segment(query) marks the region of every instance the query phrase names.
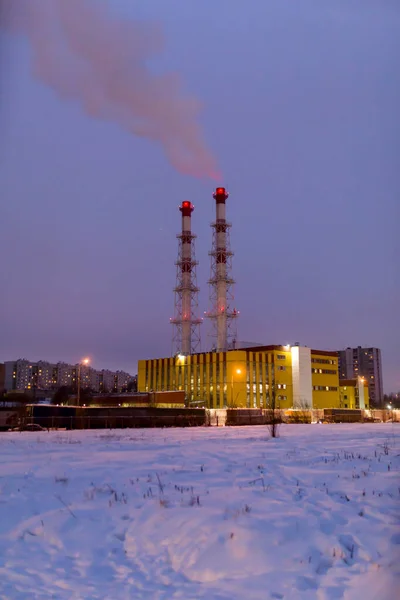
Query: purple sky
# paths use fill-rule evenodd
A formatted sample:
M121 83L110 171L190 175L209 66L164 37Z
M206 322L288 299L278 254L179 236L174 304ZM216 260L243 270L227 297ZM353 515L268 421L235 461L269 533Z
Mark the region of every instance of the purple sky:
M182 76L186 90L200 98L204 106L202 122L206 139L219 164L230 196L227 206L232 232L240 340L267 343L295 343L328 350L360 345L382 348L385 391L400 390L400 277L399 273L400 165L400 6L397 0L251 0L205 0L201 2L113 0L114 10L128 17L156 19L162 23L167 41L166 52L153 64L158 71L177 70ZM201 312L208 309L209 256L215 182L199 180L174 172L159 145L126 132L120 126L86 117L75 102L64 102L31 75L29 46L23 37L13 37L1 35L0 194L1 201L0 274L0 361L21 357L76 362L84 355L91 355L95 367L136 371L137 359L169 355L172 346L169 318L173 313L173 291L180 215L177 206L185 198L196 204L192 225L196 233ZM203 350L210 344L203 326Z

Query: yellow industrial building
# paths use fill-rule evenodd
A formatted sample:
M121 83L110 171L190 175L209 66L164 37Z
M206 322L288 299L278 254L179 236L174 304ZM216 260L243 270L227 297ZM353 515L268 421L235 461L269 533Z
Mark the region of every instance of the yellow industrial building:
M340 407L347 409L370 409L369 394L369 389L367 380L363 377L359 377L355 379L340 380Z
M281 409L298 408L311 409L356 407L357 401L355 388L347 385L348 394L342 392L338 370L338 356L336 352L317 350L299 346L281 346L271 345L219 352L210 352L139 361L138 368L138 392L177 390L185 391L187 405L211 408L239 407L248 408L270 408L274 406Z

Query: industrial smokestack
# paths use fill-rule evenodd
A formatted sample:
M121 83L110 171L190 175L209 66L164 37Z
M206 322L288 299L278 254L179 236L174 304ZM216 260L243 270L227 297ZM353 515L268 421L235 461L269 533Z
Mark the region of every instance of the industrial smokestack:
M155 76L147 66L147 61L163 50L164 40L159 27L140 21L135 21L112 14L105 2L90 0L2 0L0 26L12 33L25 35L29 40L32 50L34 75L51 88L62 98L78 102L86 113L92 117L117 123L133 134L145 137L161 144L170 163L180 172L201 177L216 177L216 166L215 161L205 143L198 121L200 105L197 99L182 94L180 78L174 73Z
M213 229L213 236L212 249L210 253L211 259L210 296L211 311L206 315L213 321L213 334L215 338L215 350L219 352L235 348L236 340L236 319L239 313L232 305L234 300L233 291L234 281L231 276L232 268L232 259L233 253L230 248L230 232L231 224L226 221L226 201L229 195L224 187L218 187L213 194L216 204L216 220L211 225Z
M195 242L196 236L192 233L191 216L195 206L188 201L184 201L179 208L182 215L181 233L177 235L179 242L178 258L176 262L177 270L177 280L175 290L175 315L171 322L174 326L173 341L173 353L181 355L188 355L198 351L200 344L200 325L202 321L196 317L198 305L198 290L196 276L196 267L198 263L195 259Z

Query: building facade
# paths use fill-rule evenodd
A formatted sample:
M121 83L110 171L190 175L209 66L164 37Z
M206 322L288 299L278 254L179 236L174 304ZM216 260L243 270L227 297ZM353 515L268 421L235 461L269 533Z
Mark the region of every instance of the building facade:
M338 361L337 352L329 352L296 346L259 346L224 352L207 352L187 356L179 355L174 357L138 361L138 392L174 390L184 390L187 404L191 406L204 406L210 408L239 407L256 408L340 408Z
M340 408L351 409L370 409L369 394L369 389L367 380L363 377L359 377L355 379L340 380Z
M53 391L65 386L73 389L77 388L79 366L60 362L55 364L44 361L33 362L26 359L19 359L15 361L8 361L4 363L4 387L6 391L27 391L42 390ZM110 393L127 391L129 385L134 379L130 374L122 371L113 372L106 370L98 371L87 365L81 364L80 369L80 383L81 389L89 388L95 392L105 392Z
M339 373L340 379L347 380L362 377L368 382L369 394L371 405L378 407L383 407L383 382L382 375L381 352L379 348L363 348L360 346L356 348L351 348L338 352L339 358Z

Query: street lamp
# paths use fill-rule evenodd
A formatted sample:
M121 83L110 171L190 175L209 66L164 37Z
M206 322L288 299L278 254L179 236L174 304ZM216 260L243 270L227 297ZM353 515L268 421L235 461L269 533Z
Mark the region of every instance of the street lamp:
M185 361L187 355L180 353L179 352L176 356L177 365L178 369L178 390L183 390L185 394L185 406L189 401L189 395L187 387L187 380L188 374L186 368L186 359Z
M231 384L231 405L233 408L233 391L234 377L234 373L237 373L235 374L240 375L242 372L240 368L238 368L234 371L232 371Z
M80 406L80 401L81 381L81 367L82 365L87 366L90 362L89 358L84 358L78 363L78 367L77 388L77 405Z

